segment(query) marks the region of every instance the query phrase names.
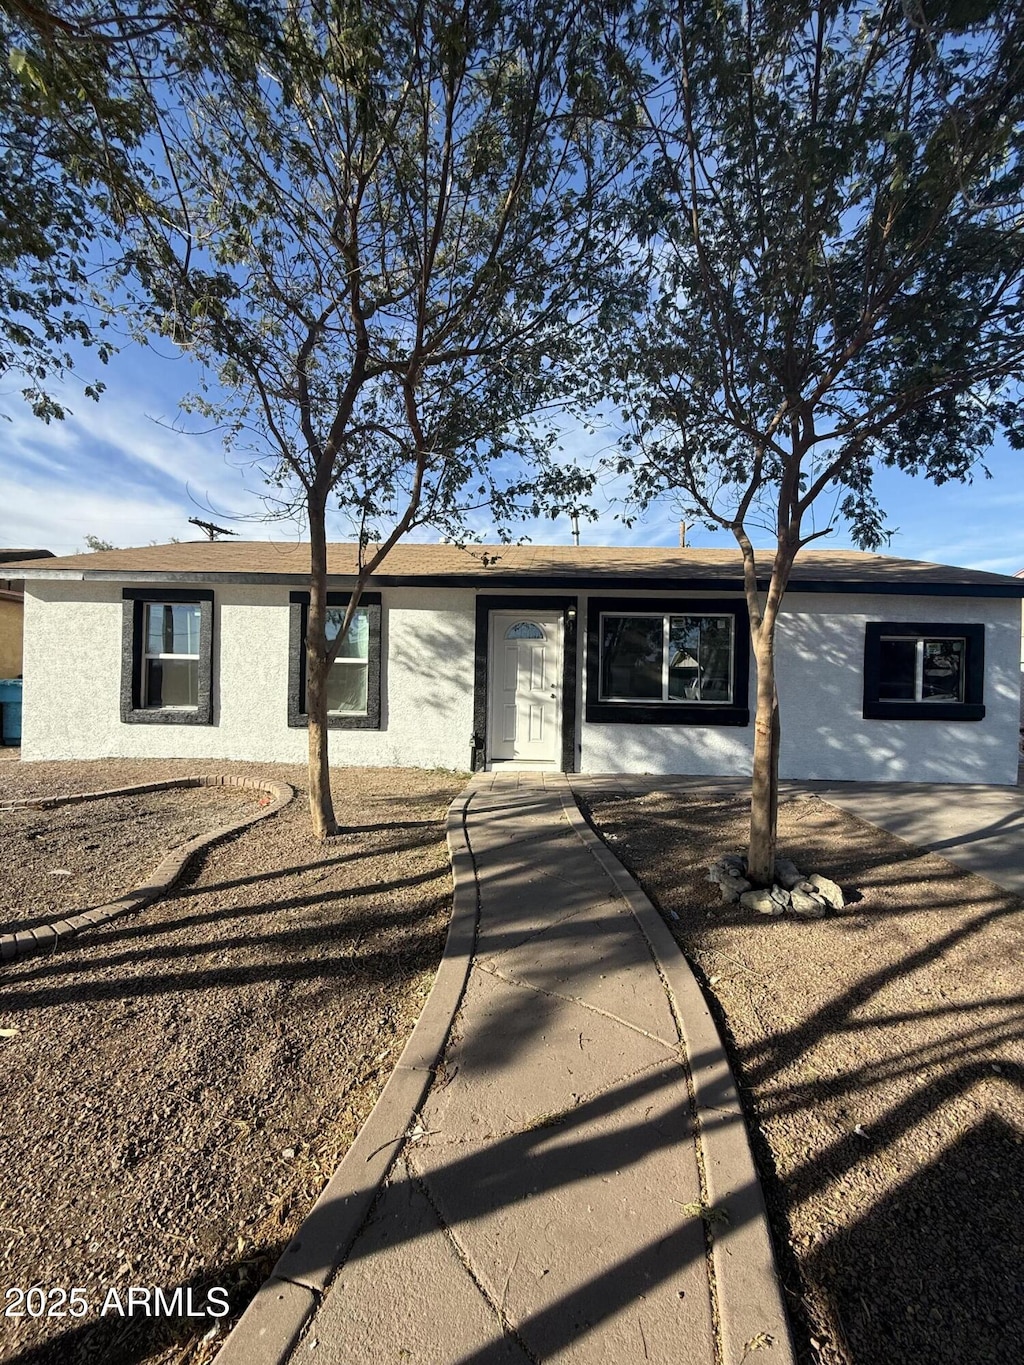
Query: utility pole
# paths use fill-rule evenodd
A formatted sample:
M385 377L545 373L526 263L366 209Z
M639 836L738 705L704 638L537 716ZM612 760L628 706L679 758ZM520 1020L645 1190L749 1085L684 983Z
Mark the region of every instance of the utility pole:
M237 536L237 532L196 518L191 517L187 520L194 525L206 531L208 541L215 541L218 535Z

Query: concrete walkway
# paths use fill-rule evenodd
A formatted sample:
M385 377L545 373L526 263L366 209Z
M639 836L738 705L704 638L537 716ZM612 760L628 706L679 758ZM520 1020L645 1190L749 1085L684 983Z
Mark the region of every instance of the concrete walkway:
M1024 895L1024 788L976 785L821 783L802 784L839 807L894 834L909 843L928 850L1015 893Z
M792 1352L758 1184L730 1071L703 998L663 922L623 868L584 822L562 774L489 774L475 780L454 808L472 858L455 856L456 918L443 972L392 1081L325 1194L219 1356L220 1365L263 1365L288 1359L361 1365L490 1365L498 1362L661 1363L665 1365L790 1365ZM445 1045L457 994L442 978L462 954L465 991ZM457 925L469 895L480 907L474 949Z

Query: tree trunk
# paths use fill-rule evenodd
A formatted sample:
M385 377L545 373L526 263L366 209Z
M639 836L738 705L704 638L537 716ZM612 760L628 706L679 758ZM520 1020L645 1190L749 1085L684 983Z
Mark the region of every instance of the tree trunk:
M309 802L314 835L321 840L336 832L336 822L331 794L328 756L326 611L327 607L327 554L325 520L326 503L311 493L308 502L311 554L310 598L307 622L306 645L306 705L308 717L308 764Z
M757 673L757 682L749 844L747 859L747 877L757 886L769 886L773 882L777 833L778 778L781 729L775 669L775 636L779 610L788 584L798 544L794 537L781 537L773 562L771 579L762 609L757 592L752 552L747 541L745 546L746 592L751 618L751 640Z
M769 886L773 881L777 831L778 775L780 728L777 691L775 683L774 624L773 620L769 625L763 625L754 646L757 675L757 690L747 876L756 886Z

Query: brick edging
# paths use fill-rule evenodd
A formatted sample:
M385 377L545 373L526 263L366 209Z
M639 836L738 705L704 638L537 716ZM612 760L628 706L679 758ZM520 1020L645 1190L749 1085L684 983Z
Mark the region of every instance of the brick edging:
M224 786L263 791L272 797L271 805L242 819L213 829L170 851L145 881L111 902L33 929L17 931L0 936L0 962L6 963L43 950L55 950L60 941L143 908L163 896L181 877L190 861L200 852L249 825L276 813L294 798L294 789L284 782L239 776L199 775L84 793L74 793L56 797L25 798L0 805L0 812L19 809L47 809L94 800L182 788Z
M343 1264L405 1139L433 1079L467 982L476 937L478 904L475 866L466 830L467 809L477 788L472 783L452 802L447 815L447 838L453 883L452 914L444 950L430 994L390 1078L336 1170L279 1259L215 1357L214 1365L282 1365L291 1355L339 1267Z
M747 1360L758 1347L770 1345L771 1365L792 1365L795 1354L771 1240L763 1194L748 1137L742 1106L725 1049L698 982L662 916L625 867L588 824L577 805L570 778L558 784L565 817L626 902L670 991L691 1075L703 1178L710 1208L726 1209L730 1220L721 1226L709 1223L711 1260L714 1272L721 1359L728 1365Z

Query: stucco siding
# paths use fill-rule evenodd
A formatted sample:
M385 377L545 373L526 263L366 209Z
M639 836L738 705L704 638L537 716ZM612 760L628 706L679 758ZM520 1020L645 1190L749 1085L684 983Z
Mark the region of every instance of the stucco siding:
M789 593L779 625L777 656L783 735L781 770L783 777L873 781L1016 782L1020 695L1020 604L1012 599ZM27 584L25 620L23 758L167 757L305 762L307 731L288 726L289 592L284 586L217 585L215 592L213 638L213 725L129 724L121 721L122 585L113 583L37 580ZM473 589L395 588L383 590L381 729L330 731L331 763L467 768L473 729L475 597ZM865 626L870 621L967 623L985 626L984 719L977 721L867 720L862 715ZM752 756L755 671L752 660L748 689L750 725L596 723L586 721L586 629L588 596L579 594L577 753L582 772L637 772L748 776ZM658 593L637 596L638 608L657 600Z
M1016 744L1019 682L1019 603L1007 599L791 594L786 600L778 651L778 683L783 734L780 770L783 777L855 781L1017 782ZM974 722L917 719L904 721L867 719L862 716L865 624L870 621L980 624L985 626L984 719Z
M782 728L781 775L792 779L1016 783L1020 693L1020 605L1011 599L789 593L779 620L776 654ZM961 622L985 625L985 719L976 722L923 720L898 721L865 719L862 714L865 624L869 621L914 622ZM749 692L751 719L749 727L653 726L582 723L580 736L582 772L749 776L752 763L756 670L752 659Z
M287 724L289 624L289 593L282 587L218 586L215 595L213 658L213 725L125 725L120 719L121 585L41 581L31 584L27 609L25 672L26 705L22 757L29 760L107 757L173 757L305 762L308 732ZM382 687L384 701L380 731L331 730L329 740L331 764L467 768L470 737L472 729L473 593L466 591L448 593L444 610L437 610L438 593L411 589L385 594Z
M43 759L100 758L122 753L111 740L114 727L120 727L120 663L121 613L119 593L111 587L70 582L35 582L26 584L23 677L22 760Z

